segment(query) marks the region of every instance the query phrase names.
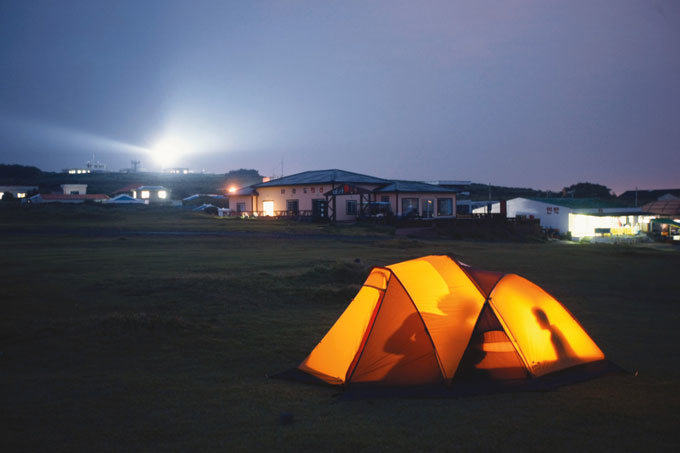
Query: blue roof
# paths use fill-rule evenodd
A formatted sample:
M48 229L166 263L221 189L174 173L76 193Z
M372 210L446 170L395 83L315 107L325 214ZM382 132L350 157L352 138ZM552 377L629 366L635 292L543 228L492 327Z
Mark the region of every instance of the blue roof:
M162 190L167 190L165 191L169 190L162 186L141 186L136 189L136 190L140 191L141 190L148 190L153 191Z
M265 187L270 187L294 185L340 183L371 184L386 184L391 182L391 181L371 176L335 169L328 170L320 170L304 172L253 185L254 188Z
M376 190L376 192L396 192L394 191L417 193L425 192L438 193L445 193L449 194L458 192L457 190L422 182L414 181L390 181L389 184Z

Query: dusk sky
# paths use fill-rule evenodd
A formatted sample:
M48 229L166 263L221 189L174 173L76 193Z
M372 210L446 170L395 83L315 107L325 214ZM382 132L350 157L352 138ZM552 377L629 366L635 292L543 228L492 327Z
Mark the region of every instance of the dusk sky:
M141 159L143 168L158 169L164 164L214 172L253 167L265 175L285 174L317 169L338 168L382 177L419 180L461 180L553 190L581 181L603 183L618 192L635 188L672 188L680 186L680 4L674 0L605 1L266 1L75 1L1 0L0 5L0 163L18 163L53 170L82 165L94 155L112 170L129 167L131 159Z

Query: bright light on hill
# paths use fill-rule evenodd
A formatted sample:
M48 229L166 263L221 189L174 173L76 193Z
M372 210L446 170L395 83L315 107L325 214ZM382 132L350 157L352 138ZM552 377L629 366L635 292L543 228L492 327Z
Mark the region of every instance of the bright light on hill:
M153 146L150 151L152 159L158 164L165 168L172 166L181 158L193 152L187 143L175 137L168 137L163 139Z

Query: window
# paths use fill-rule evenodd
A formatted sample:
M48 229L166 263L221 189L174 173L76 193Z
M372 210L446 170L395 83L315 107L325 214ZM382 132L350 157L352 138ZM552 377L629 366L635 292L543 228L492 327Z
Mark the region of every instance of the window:
M402 198L402 215L407 216L415 216L419 215L419 198Z
M166 199L167 197L167 191L163 190L159 190L158 193L158 198L162 199Z
M307 193L307 188L303 188L303 193Z
M16 199L17 198L24 198L26 197L26 193L20 192L19 193L18 191Z
M347 200L346 203L346 214L349 215L357 215L357 201L355 200Z
M323 187L319 187L319 193L323 193Z
M296 194L296 188L292 188L292 194Z
M142 190L141 193L141 198L144 199L149 199L150 195L150 192L147 190Z
M246 210L246 206L245 202L240 202L236 203L236 210L238 213L245 212Z
M437 216L453 216L453 202L452 198L438 198L437 201Z
M298 200L287 200L287 211L296 215L298 213L299 209L299 205Z
M311 189L311 193L315 193L315 189L313 186Z
M285 189L281 189L281 194L285 194Z

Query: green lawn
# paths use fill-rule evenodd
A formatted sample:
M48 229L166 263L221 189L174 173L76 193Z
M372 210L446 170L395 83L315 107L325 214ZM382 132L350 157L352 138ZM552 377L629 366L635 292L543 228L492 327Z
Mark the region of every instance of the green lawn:
M680 366L676 349L680 343L680 254L677 248L576 245L553 242L534 244L396 240L389 229L362 226L334 227L288 222L244 222L166 210L159 212L52 207L48 210L0 210L0 298L4 315L0 320L0 374L4 392L2 434L4 450L94 451L223 450L374 450L672 450L680 439L677 427L680 410ZM521 274L551 292L572 311L611 360L640 375L611 376L545 393L515 393L453 399L381 399L353 402L338 401L333 389L270 379L266 376L294 366L311 350L355 294L370 267L432 254L454 254L469 265ZM143 236L86 234L107 229L160 231L235 231L288 232L290 237ZM282 411L294 414L292 425L278 424Z

